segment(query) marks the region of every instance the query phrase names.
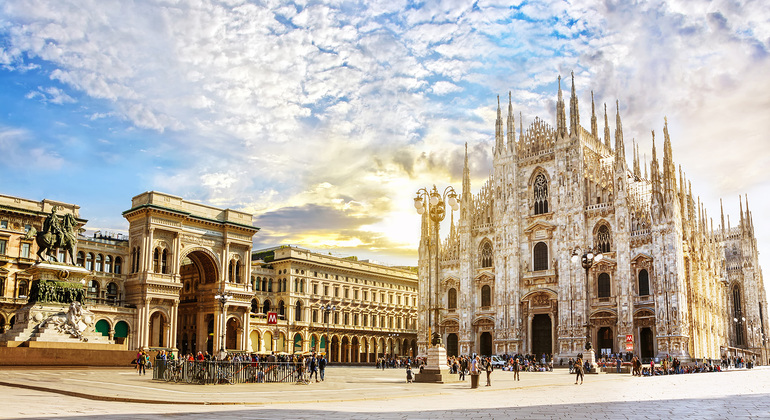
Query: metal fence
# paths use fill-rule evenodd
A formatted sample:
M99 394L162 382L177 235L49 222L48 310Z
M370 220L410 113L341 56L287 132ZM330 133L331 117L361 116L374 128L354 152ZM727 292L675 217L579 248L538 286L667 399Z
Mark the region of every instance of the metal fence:
M304 371L302 363L286 362L255 362L245 361L241 362L219 361L175 361L154 359L153 379L174 382L181 382L197 384L246 383L293 383L299 381Z

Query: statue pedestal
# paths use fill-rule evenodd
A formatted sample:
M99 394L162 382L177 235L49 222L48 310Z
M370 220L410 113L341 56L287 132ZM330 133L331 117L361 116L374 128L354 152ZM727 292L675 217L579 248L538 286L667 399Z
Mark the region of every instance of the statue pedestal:
M110 339L95 331L93 326L95 321L93 314L81 307L79 312L74 310L70 314L71 302L82 299L85 290L86 278L92 273L87 269L62 263L41 262L26 270L32 277L32 286L30 290L30 302L16 311L14 327L1 336L0 340L7 346L44 347L55 347L54 344L39 346L31 343L63 343L70 344L79 343L83 345L94 344L114 344ZM76 329L72 335L63 331L68 324Z
M592 348L585 353L585 361L589 362L591 369L587 372L584 373L598 373L596 365L595 351Z
M434 346L429 348L428 347L426 364L422 372L415 375L415 382L430 383L436 383L457 382L459 378L449 373L449 368L447 364L447 356L446 349L441 346Z

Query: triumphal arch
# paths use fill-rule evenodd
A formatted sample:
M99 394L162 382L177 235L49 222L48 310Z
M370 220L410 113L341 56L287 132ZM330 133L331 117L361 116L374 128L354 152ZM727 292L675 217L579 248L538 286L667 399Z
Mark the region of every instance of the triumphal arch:
M228 209L221 209L184 200L180 197L152 191L133 197L131 209L122 213L129 223L129 238L128 275L125 284L126 302L137 307L137 328L129 347L156 347L175 348L184 353L203 351L213 353L222 348L243 350L247 348L250 303L252 294L248 280L253 236L259 229L253 226L253 218L251 214ZM217 296L229 296L226 301Z

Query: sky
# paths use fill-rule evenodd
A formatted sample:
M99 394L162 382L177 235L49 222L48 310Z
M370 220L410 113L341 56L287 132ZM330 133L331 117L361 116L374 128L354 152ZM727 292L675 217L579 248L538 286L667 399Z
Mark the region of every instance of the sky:
M607 102L611 115L618 100L630 163L633 138L649 165L652 129L661 134L667 116L674 155L712 218L719 221L720 197L734 227L739 217L739 196L747 195L753 212L763 267L770 267L770 225L762 215L770 213L770 10L764 1L619 1L355 1L3 0L0 9L0 193L37 200L46 198L77 204L91 231L124 232L128 227L120 212L129 209L132 196L155 189L193 201L252 212L260 231L255 237L255 249L288 243L339 256L355 255L389 264L416 265L420 220L412 200L418 188L451 185L461 189L464 146L467 142L474 193L488 177L492 166L497 97L511 94L514 110L528 126L537 115L554 126L557 77L575 75L583 126L590 128L590 97L593 90L599 110Z

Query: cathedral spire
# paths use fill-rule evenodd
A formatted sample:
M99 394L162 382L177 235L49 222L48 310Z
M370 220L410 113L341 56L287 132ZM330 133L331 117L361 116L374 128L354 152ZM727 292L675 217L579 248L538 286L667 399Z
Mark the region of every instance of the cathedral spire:
M721 198L720 197L720 202L721 220L721 229L724 234L725 231L725 219L723 207L723 203Z
M610 142L610 130L608 124L608 122L607 107L605 102L604 107L604 142L606 147L611 151L612 149Z
M667 126L667 118L664 117L664 150L663 173L663 182L667 200L672 200L676 192L676 182L672 151L671 143Z
M566 122L565 107L561 87L561 78L559 74L558 81L558 91L557 110L556 114L557 120L557 138L562 138L566 137Z
M635 139L632 139L633 159L633 173L636 179L640 179L641 177L641 173L639 161L639 157L638 144L635 143Z
M740 227L743 232L745 229L743 207L743 203L742 198L739 194L740 215Z
M508 152L515 152L515 143L516 139L515 134L515 121L513 113L511 92L509 90L509 98L507 124L507 130Z
M504 140L503 127L503 123L501 115L500 99L498 94L497 99L498 105L497 109L496 130L496 134L495 138L496 140L494 154L496 155L501 153L503 149Z
M571 89L570 112L570 135L577 136L580 124L579 120L579 116L578 101L575 88L574 72L571 73L572 83Z
M615 146L615 150L616 156L615 160L616 166L616 172L625 172L626 167L624 142L623 137L621 118L619 112L619 101L616 101L617 112L616 115Z
M591 132L594 138L598 140L598 131L597 120L595 112L594 94L592 90L591 92L591 104L592 108L591 127Z
M652 158L650 171L652 188L652 199L653 205L657 204L662 206L662 203L658 202L660 197L661 191L660 179L659 166L657 158L657 154L655 144L655 134L653 129L652 132Z

